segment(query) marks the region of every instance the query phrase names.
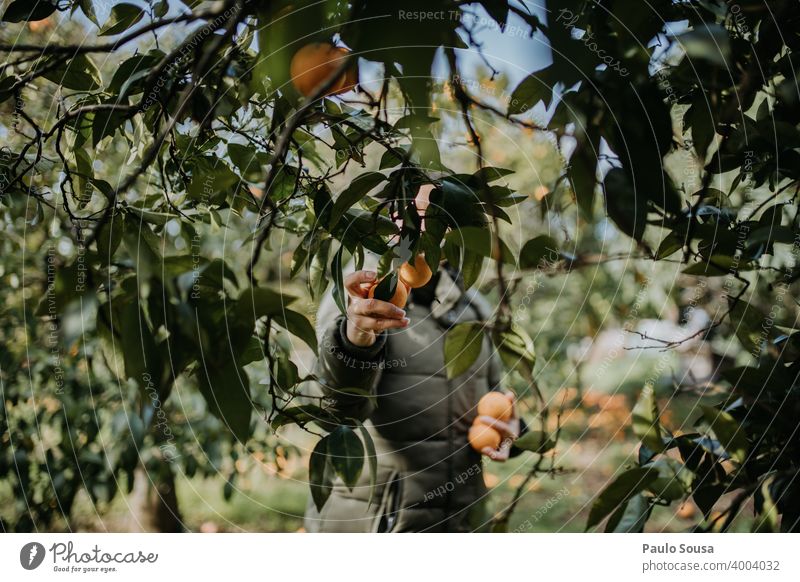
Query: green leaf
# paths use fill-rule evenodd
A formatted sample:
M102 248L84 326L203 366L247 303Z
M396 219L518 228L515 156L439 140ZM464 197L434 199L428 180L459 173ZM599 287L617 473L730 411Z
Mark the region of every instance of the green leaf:
M552 75L550 69L545 69L528 76L519 83L512 93L508 107L508 114L511 115L522 113L532 108L541 101L544 101L545 106L549 108L553 93L553 84Z
M95 148L105 137L111 136L127 121L127 115L119 111L111 110L102 110L95 112L92 124L92 143ZM110 100L103 102L106 104L113 104L115 100Z
M751 531L755 533L772 533L780 531L780 511L776 501L773 497L771 490L775 482L775 476L770 476L763 481L760 487L760 495L761 501L759 510L756 515ZM783 521L787 521L786 516Z
M100 25L96 13L93 2L93 0L78 0L77 4L81 9L85 16L94 24L99 27Z
M308 266L308 287L313 299L321 297L328 285L328 264L332 239L328 238L321 241ZM295 258L298 258L298 252L295 252Z
M57 2L49 0L16 0L7 7L1 21L15 23L26 21L37 21L45 19L56 11L57 6Z
M242 368L231 362L218 367L207 361L206 366L201 366L198 370L198 383L200 391L207 403L210 411L221 420L237 440L243 443L247 441L250 435L251 427L250 421L252 408L248 376Z
M715 133L715 122L711 103L707 102L705 91L698 91L691 108L686 112L686 125L691 127L692 139L696 151L701 161L705 160L708 149L714 139Z
M514 442L514 447L524 450L540 454L544 454L550 450L556 445L555 441L542 431L536 430L532 430L527 432Z
M101 84L101 78L98 69L89 56L85 54L78 54L66 62L60 64L54 68L44 72L42 77L65 88L80 91L92 91L98 89Z
M520 252L519 262L520 268L527 269L532 268L537 269L542 267L559 259L558 248L558 243L551 237L547 235L539 235L525 243Z
M606 208L608 215L623 232L641 243L646 228L647 202L642 192L636 189L626 171L620 168L613 168L607 173L603 182L603 190L605 194Z
M163 18L167 14L169 9L169 5L168 0L159 0L154 4L153 9L153 13L157 18Z
M652 511L652 506L649 499L640 493L634 496L625 504L619 507L609 519L605 531L617 533L643 533L644 526Z
M447 377L451 379L459 376L467 371L477 359L481 352L483 344L484 335L483 326L479 323L472 322L458 324L451 328L446 335L444 349Z
M493 338L495 346L505 366L510 370L515 370L521 373L527 379L532 379L536 357L532 338L529 335L522 327L513 323L510 330L494 334Z
M712 407L706 406L702 406L703 416L708 423L716 438L731 458L742 464L747 457L748 447L746 436L744 431L730 414Z
M596 175L597 167L597 150L592 151L592 143L585 143L572 156L567 173L574 191L578 206L584 216L589 220L593 219L595 190L597 183Z
M271 422L271 427L274 431L283 426L290 424L297 424L303 426L311 422L324 423L328 423L333 421L334 417L325 410L318 406L313 404L308 404L304 405L294 406L283 409Z
M731 46L730 37L727 30L720 25L703 23L693 30L674 36L676 40L690 59L694 61L707 61L715 65L728 69L731 55Z
M63 313L68 305L86 295L88 291L86 267L74 263L56 268L53 281L39 301L36 311L36 316L44 316L55 317Z
M109 18L101 28L98 34L100 36L115 35L123 32L141 20L144 16L144 11L138 6L128 3L121 3L113 5Z
M387 179L386 176L378 172L367 172L356 177L351 183L339 196L336 200L333 207L330 218L330 227L333 228L338 222L344 214L349 209L358 202L371 190Z
M734 264L734 258L726 255L714 255L707 261L695 263L683 270L684 274L696 276L705 276L710 277L725 276L731 272L731 268Z
M647 465L648 468L656 469L658 472L658 477L649 484L647 488L656 497L666 501L672 501L680 499L686 496L691 490L692 483L694 478L694 473L679 461L673 458L665 456Z
M658 470L650 468L635 468L624 472L620 475L600 493L593 503L586 526L587 530L597 525L621 505L638 493L646 489L648 485L658 477Z
M659 260L669 257L683 247L683 242L679 236L679 235L674 232L669 232L660 243L656 255L656 259Z
M396 271L393 271L382 278L376 287L374 293L374 298L384 301L390 301L393 297L396 291L399 279L398 275Z
M251 181L256 181L262 176L262 165L266 164L268 160L267 154L263 152L259 152L253 145L246 145L235 143L230 143L227 148L228 156L233 163L239 170L244 178Z
M241 180L228 166L215 156L207 156L198 160L192 171L192 178L187 188L187 194L194 199L208 204L221 202Z
M340 246L335 254L331 264L330 270L334 285L333 290L333 298L341 313L344 314L347 310L347 306L344 283L343 282L343 267L342 263L344 246Z
M767 315L755 306L741 298L733 304L729 316L731 325L737 338L750 354L758 355L766 348L765 343L775 337L775 329L764 325Z
M664 443L662 439L661 428L659 421L659 415L653 387L652 384L646 384L642 390L638 400L632 412L633 429L635 434L642 442L645 446L655 453L658 453L664 450Z
M497 255L493 248L493 240L492 233L488 228L472 226L465 226L460 228L453 230L446 235L445 239L474 253L485 257L495 259ZM513 254L505 242L499 239L500 249L500 255L505 263L512 264L516 264Z
M141 93L144 89L144 81L151 70L165 55L160 51L154 50L146 54L135 55L125 60L117 67L111 80L107 88L108 92L122 97Z
M329 457L336 474L340 476L350 490L355 486L362 472L364 461L364 446L353 430L349 427L343 425L338 427L328 435L329 440L328 447Z
M311 348L314 353L317 353L318 349L316 334L314 327L308 319L300 313L289 309L284 309L283 311L273 316L274 321L301 339Z
M370 472L370 495L368 504L371 504L374 496L377 482L377 473L378 469L376 449L372 438L369 432L363 424L359 423L358 427L366 446L367 456Z
M312 498L318 511L321 511L333 490L333 481L329 470L328 453L328 445L329 437L325 436L317 443L310 456L309 465L309 482Z
M267 288L258 288L250 287L242 291L235 304L233 320L236 326L251 332L256 320L262 317L279 317L296 298Z
M115 212L110 220L106 221L99 231L96 241L99 259L104 264L110 263L122 240L124 224L123 216L119 212Z

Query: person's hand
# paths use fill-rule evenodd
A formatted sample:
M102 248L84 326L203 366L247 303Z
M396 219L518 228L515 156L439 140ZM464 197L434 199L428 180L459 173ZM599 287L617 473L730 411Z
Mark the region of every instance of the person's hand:
M520 430L520 421L517 413L514 394L509 391L505 391L504 395L510 399L512 403L512 417L507 421L502 421L489 416L479 416L478 419L483 423L492 427L500 433L501 437L501 441L500 445L496 450L490 447L486 447L480 452L495 461L504 462L508 460L514 441L518 438Z
M347 310L347 322L346 326L347 338L354 345L361 347L368 347L373 345L377 339L377 335L387 329L406 327L409 323L405 311L388 302L367 297L369 289L376 280L376 272L361 270L348 275L343 281L350 298Z

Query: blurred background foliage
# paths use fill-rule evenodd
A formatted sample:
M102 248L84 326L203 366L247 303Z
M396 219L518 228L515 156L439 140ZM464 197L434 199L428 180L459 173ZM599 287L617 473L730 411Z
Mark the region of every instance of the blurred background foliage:
M486 467L496 529L509 531L772 530L797 526L797 185L800 109L793 53L800 29L791 2L582 2L566 0L543 10L508 2L407 2L408 11L459 11L442 21L394 18L380 27L357 24L387 11L382 3L198 2L13 1L4 4L0 85L0 246L0 388L0 527L5 530L293 531L300 528L308 491L307 456L318 436L307 410L293 411L297 385L308 375L315 342L308 319L343 258L370 250L390 254L394 233L430 257L443 240L416 234L408 205L422 183L434 184L448 213L461 208L492 218L490 244L461 222L462 241L448 252L473 265L473 282L499 306L498 329L531 337L538 356L533 380L523 367L507 374L507 384L520 395L526 415L559 440L553 450ZM289 81L288 65L299 39L341 42L359 55L361 90L333 98L303 100ZM527 54L506 68L480 55L482 28L497 34L498 54L525 39ZM479 166L508 169L500 182L478 179L449 208L446 196ZM500 239L515 256L498 272L493 258ZM344 230L328 211L341 198ZM398 234L390 217L405 221Z

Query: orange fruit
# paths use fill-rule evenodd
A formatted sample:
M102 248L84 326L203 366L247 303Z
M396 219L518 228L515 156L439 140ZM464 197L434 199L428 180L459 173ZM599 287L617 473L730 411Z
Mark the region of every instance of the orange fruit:
M678 517L685 519L690 519L694 517L696 512L696 506L692 502L688 500L678 507L677 513Z
M342 47L338 47L326 42L322 43L312 43L304 46L295 53L290 64L290 75L293 85L302 95L307 97L313 93L317 87L325 82L342 65L342 61L351 51ZM330 95L342 93L353 89L358 81L358 73L356 67L350 67L324 95Z
M357 65L354 65L348 68L340 81L336 86L333 94L338 94L347 92L355 89L359 79ZM339 50L343 50L345 55L349 52L344 49Z
M488 447L496 450L500 446L501 440L501 436L499 432L492 427L485 424L476 419L476 420L470 428L468 434L468 440L470 444L476 451L481 452L484 448Z
M509 398L500 392L489 392L482 397L479 402L477 408L477 412L479 416L489 416L498 420L507 421L511 418L513 411L513 406Z
M409 291L408 286L403 281L399 280L398 281L395 292L389 302L400 308L404 308L407 302ZM380 281L378 281L370 287L368 294L368 298L374 298L375 291Z
M42 20L29 22L28 25L31 32L35 33L44 32L53 26L53 19L49 17Z
M433 274L424 257L422 254L418 254L415 258L413 266L407 262L404 262L399 269L399 278L411 288L418 288L427 284L431 279Z

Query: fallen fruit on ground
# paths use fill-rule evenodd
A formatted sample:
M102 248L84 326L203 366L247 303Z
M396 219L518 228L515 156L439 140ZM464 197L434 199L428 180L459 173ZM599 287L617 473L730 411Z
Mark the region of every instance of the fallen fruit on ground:
M499 392L489 392L480 399L477 408L477 412L479 416L489 416L498 420L507 421L511 418L513 411L513 406L511 400L506 396Z

